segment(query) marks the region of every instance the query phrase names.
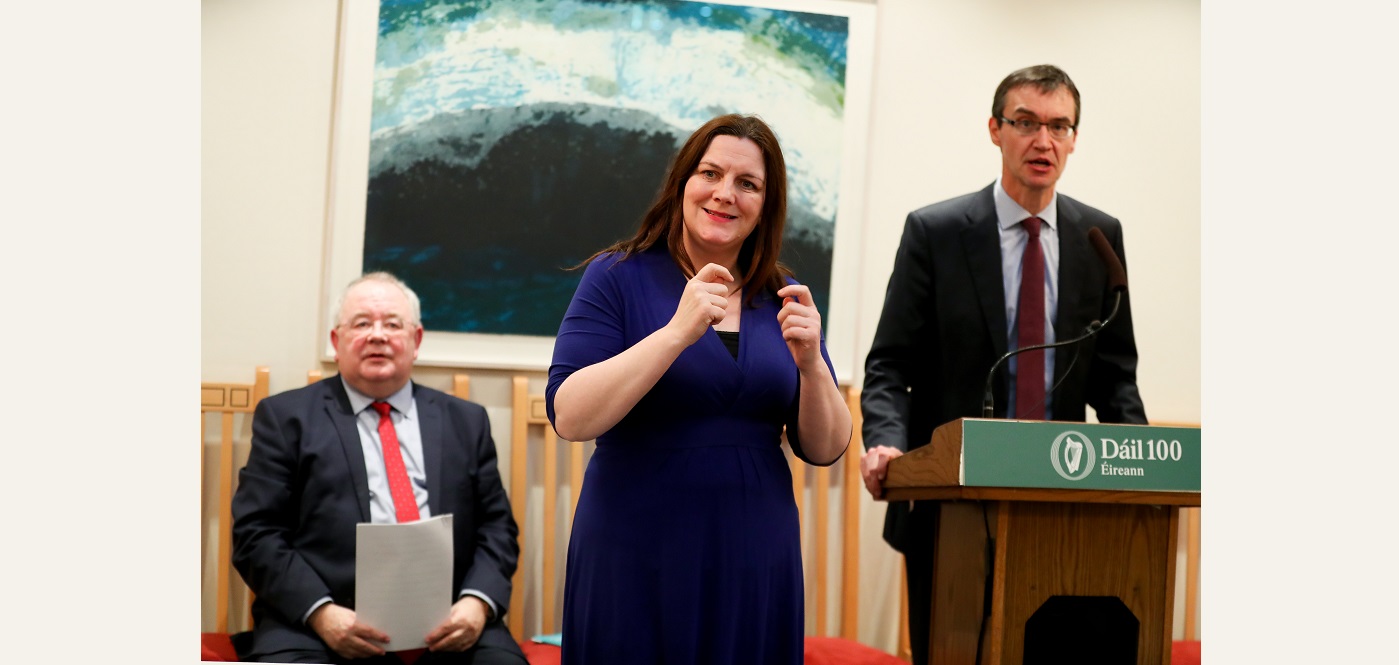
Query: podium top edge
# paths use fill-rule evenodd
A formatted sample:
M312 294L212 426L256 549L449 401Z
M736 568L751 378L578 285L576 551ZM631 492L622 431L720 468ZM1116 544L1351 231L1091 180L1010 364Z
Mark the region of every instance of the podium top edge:
M1044 424L1049 424L1061 426L1071 425L1078 426L1084 425L1110 427L1160 428L1173 429L1201 429L1201 425L1194 423L1172 422L1148 423L1124 423L1073 421L1039 420L1004 418L964 417L948 422L976 422L999 423Z

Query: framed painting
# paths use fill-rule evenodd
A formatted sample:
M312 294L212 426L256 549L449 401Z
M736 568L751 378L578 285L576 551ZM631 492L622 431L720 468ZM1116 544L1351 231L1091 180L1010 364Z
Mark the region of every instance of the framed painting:
M812 291L825 322L828 348L842 378L851 376L855 285L849 277L858 258L874 25L874 5L840 0L760 0L762 4L641 0L342 0L330 181L324 318L328 328L339 290L364 271L387 270L404 279L422 298L425 333L419 365L534 370L547 369L557 329L582 272L574 268L595 252L632 234L656 194L670 159L692 131L717 114L758 114L777 132L789 170L788 214L782 259Z

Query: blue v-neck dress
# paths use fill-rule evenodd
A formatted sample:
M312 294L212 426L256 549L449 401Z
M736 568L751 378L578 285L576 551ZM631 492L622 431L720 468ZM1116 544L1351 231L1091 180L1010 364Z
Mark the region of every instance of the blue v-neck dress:
M801 663L804 626L803 582L798 520L790 473L780 446L785 424L795 452L805 460L795 436L799 376L776 319L782 301L764 293L741 312L739 353L735 359L712 328L680 355L657 383L616 427L599 437L583 483L569 543L563 615L562 658L566 665L622 664ZM558 333L546 394L549 418L556 389L573 372L616 355L670 322L687 280L663 247L618 262L612 255L597 258L587 268Z

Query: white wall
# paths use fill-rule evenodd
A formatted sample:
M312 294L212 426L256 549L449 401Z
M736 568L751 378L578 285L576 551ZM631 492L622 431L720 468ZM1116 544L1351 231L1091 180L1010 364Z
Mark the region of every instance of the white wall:
M316 364L317 343L329 335L318 328L331 115L335 68L337 3L333 0L207 0L203 1L202 171L202 377L212 381L251 381L254 365L270 365L273 394L304 383L305 372Z
M1059 189L1123 220L1140 356L1139 381L1149 414L1155 421L1200 421L1200 6L1196 0L1069 0L1045 4L1016 0L884 0L876 3L878 25L866 190L867 210L862 225L855 357L862 360L870 344L904 217L911 209L986 186L999 172L998 154L985 131L994 86L1014 68L1046 62L1061 66L1072 75L1083 96L1082 134ZM203 0L202 379L212 381L250 381L255 365L269 365L273 393L303 385L306 370L320 366L318 353L327 333L320 329L327 172L336 45L337 0ZM896 634L898 560L879 538L883 507L866 499L863 514L861 641L892 650ZM509 409L504 372L473 373L473 397L493 409ZM433 387L448 388L450 369L422 369L414 378ZM496 442L509 441L496 417Z

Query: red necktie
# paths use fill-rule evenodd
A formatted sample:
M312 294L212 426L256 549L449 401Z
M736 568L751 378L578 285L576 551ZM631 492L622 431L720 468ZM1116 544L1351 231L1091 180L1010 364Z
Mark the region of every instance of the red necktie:
M373 402L372 407L381 415L378 428L384 460L392 498L395 508L397 522L402 523L417 521L421 518L403 459L398 439L390 416L391 406L385 402Z
M1045 319L1044 281L1045 275L1044 259L1039 239L1041 220L1035 216L1021 222L1029 235L1022 260L1022 271L1017 310L1018 328L1017 349L1044 343ZM1016 390L1016 418L1040 420L1044 419L1045 387L1045 350L1024 352L1017 357Z

